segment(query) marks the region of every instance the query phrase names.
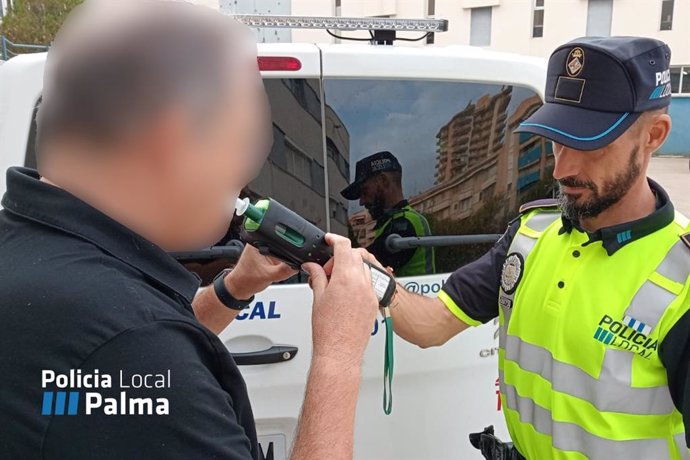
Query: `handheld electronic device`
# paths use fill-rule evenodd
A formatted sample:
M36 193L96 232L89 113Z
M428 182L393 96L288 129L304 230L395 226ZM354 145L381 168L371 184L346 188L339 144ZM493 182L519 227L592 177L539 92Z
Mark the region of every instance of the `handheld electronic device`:
M243 240L257 248L262 254L277 258L296 268L305 262L313 262L323 265L332 257L332 250L325 240L325 232L273 199L260 200L253 206L248 199L237 199L235 208L238 216L245 216L241 231ZM373 289L383 310L385 329L384 376L383 409L388 416L392 411L392 387L394 358L393 349L393 325L389 310L389 306L396 289L396 284L392 276L378 267L365 261L370 268Z
M305 262L313 262L323 265L332 257L332 251L325 241L325 233L302 217L273 199L263 199L252 205L247 198L236 200L236 213L240 216L244 215L245 219L242 228L242 238L245 242L253 245L263 254L282 260L293 267L298 268ZM387 272L372 264L365 262L371 270L373 288L382 307L388 306L395 291L396 284L391 276Z

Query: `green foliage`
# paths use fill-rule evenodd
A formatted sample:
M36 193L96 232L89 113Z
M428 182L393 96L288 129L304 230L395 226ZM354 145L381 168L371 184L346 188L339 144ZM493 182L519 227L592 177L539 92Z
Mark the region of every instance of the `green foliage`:
M15 43L27 44L48 45L52 42L58 30L67 16L75 6L83 2L83 0L14 0L8 7L4 18L0 24L0 34ZM31 50L20 50L28 52Z

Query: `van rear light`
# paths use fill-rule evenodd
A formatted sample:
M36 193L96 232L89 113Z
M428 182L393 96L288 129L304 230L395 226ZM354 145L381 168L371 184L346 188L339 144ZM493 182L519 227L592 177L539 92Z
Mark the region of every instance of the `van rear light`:
M297 71L301 69L302 65L299 59L293 57L271 56L261 56L257 58L258 62L259 70L264 71Z

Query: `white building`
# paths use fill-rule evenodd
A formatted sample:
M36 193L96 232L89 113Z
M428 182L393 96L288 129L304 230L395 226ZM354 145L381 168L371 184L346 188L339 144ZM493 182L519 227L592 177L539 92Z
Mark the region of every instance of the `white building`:
M201 3L216 6L220 5L221 9L241 13L263 13L322 16L369 16L399 18L419 18L432 17L448 19L450 31L436 35L432 42L442 45L458 44L479 46L523 54L547 57L556 46L576 37L588 35L639 35L655 37L668 43L673 51L672 65L690 64L690 0L195 0ZM292 41L331 42L335 40L324 31L300 31L292 31Z

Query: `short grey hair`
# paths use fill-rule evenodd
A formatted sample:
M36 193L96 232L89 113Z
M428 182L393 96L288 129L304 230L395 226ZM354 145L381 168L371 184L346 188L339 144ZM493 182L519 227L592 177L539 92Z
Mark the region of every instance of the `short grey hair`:
M179 1L149 0L88 0L73 11L59 32L48 54L45 70L43 93L37 116L37 143L39 147L51 139L63 136L74 136L101 143L113 142L140 128L169 106L177 104L193 110L196 115L207 115L215 110L228 88L233 66L243 58L256 57L256 46L249 29L230 18L208 8Z

